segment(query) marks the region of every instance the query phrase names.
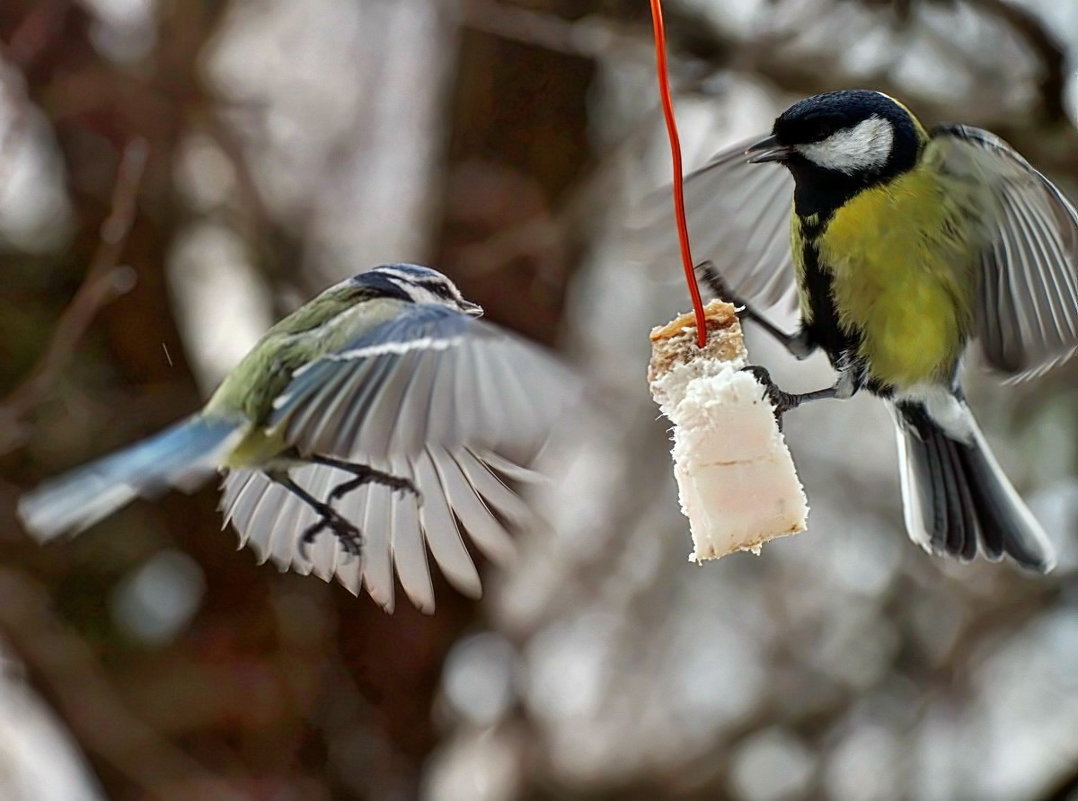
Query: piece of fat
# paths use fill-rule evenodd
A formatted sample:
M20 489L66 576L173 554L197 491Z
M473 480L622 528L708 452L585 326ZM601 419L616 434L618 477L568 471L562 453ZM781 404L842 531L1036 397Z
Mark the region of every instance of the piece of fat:
M715 299L704 308L709 341L703 349L697 347L695 317L689 313L651 331L652 354L648 372L650 389L663 414L673 423L673 461L682 512L688 517L694 548L689 561L699 562L746 549L759 554L760 546L768 540L805 530L808 511L807 502L788 450L763 387L752 374L741 369L748 363L740 325L732 305Z

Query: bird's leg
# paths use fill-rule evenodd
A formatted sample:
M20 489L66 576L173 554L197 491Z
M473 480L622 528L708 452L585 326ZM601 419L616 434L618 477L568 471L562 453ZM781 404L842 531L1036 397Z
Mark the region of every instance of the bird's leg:
M696 266L696 271L715 295L735 306L739 317L753 321L787 349L797 359L804 359L815 351L816 347L811 341L806 330L802 328L797 334L790 334L784 331L744 300L730 290L712 261L705 261Z
M312 455L307 457L307 461L337 469L349 473L355 477L336 486L330 493L327 499L329 503L344 497L349 493L367 483L374 483L389 487L393 491L405 490L414 494L421 502L422 496L419 490L410 479L396 476L365 465L352 463L320 455Z
M304 560L308 559L307 546L312 543L320 532L326 529L330 530L341 544L347 554L357 556L361 553L362 543L362 534L358 528L339 514L330 504L320 501L301 487L288 474L280 475L268 474L271 480L287 489L307 504L320 516L319 520L304 531L299 541L299 553Z
M850 397L858 390L852 372L842 372L837 382L832 386L804 393L788 393L778 388L765 368L757 365L750 365L741 369L752 374L765 389L766 396L774 408L775 416L781 425L782 416L787 412L809 401L828 398L843 399Z

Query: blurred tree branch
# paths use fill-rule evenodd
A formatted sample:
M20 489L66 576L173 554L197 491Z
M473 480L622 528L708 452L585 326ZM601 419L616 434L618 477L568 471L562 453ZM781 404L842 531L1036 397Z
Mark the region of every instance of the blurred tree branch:
M0 403L0 455L19 444L26 438L24 419L45 397L52 388L58 375L73 355L80 340L99 310L113 298L129 289L133 277L130 270L120 266L119 261L136 216L138 195L147 163L147 142L137 138L125 147L118 168L109 215L101 225L100 242L83 281L70 303L62 313L42 356L27 378Z
M1001 20L1023 40L1038 59L1042 74L1038 83L1041 112L1044 121L1053 125L1066 121L1065 97L1067 78L1067 59L1062 43L1033 11L1004 0L964 0L972 6L979 8Z
M723 28L712 15L685 3L668 2L665 13L673 58L697 61L695 68L682 64L680 80L676 70L673 77L685 92L700 92L717 73L728 70L764 77L778 89L793 95L809 95L826 88L866 85L903 99L928 121L954 121L965 112L929 93L919 93L907 83L897 82L887 66L868 76L848 72L838 51L808 58L773 35L745 38ZM461 11L469 25L497 35L562 52L597 58L635 51L649 58L650 27L623 3L613 3L577 20L493 0L468 0ZM1074 168L1078 137L1072 126L1064 126L1059 134L1071 142L1070 148L1045 148L1039 145L1045 133L1037 124L1065 121L1066 55L1059 40L1036 13L1005 0L955 0L1000 22L1021 41L1040 66L1034 120L990 120L996 130L1025 153L1044 153L1041 162L1051 170L1067 172ZM881 4L875 0L855 0L882 18L889 16L903 25L910 25L913 8L933 6L935 0L911 0L900 5Z

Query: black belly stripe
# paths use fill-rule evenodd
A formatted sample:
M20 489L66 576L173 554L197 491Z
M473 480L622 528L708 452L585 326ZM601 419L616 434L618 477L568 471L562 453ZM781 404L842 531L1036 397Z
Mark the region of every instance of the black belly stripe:
M812 338L828 355L833 365L837 365L857 351L861 341L860 333L844 331L839 323L839 317L833 294L833 274L821 264L817 237L822 229L823 224L807 225L802 220L803 246L802 250L803 268L800 290L807 297L812 320L806 326Z
M812 342L819 346L827 355L833 367L840 370L853 370L855 385L882 397L891 397L895 388L880 382L871 375L870 367L859 350L863 339L860 330L847 331L841 326L833 294L833 275L821 265L817 243L806 240L803 247L804 275L800 288L808 297L812 320L804 326Z

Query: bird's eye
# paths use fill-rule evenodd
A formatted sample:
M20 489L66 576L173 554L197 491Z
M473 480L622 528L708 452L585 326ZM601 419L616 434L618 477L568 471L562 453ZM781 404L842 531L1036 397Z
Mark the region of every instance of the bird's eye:
M818 116L809 118L803 121L801 134L801 138L806 142L817 142L827 138L835 132L841 125L841 120L829 115L827 116Z
M456 299L453 291L449 286L442 282L438 281L426 282L422 285L435 296L444 301L452 301Z

